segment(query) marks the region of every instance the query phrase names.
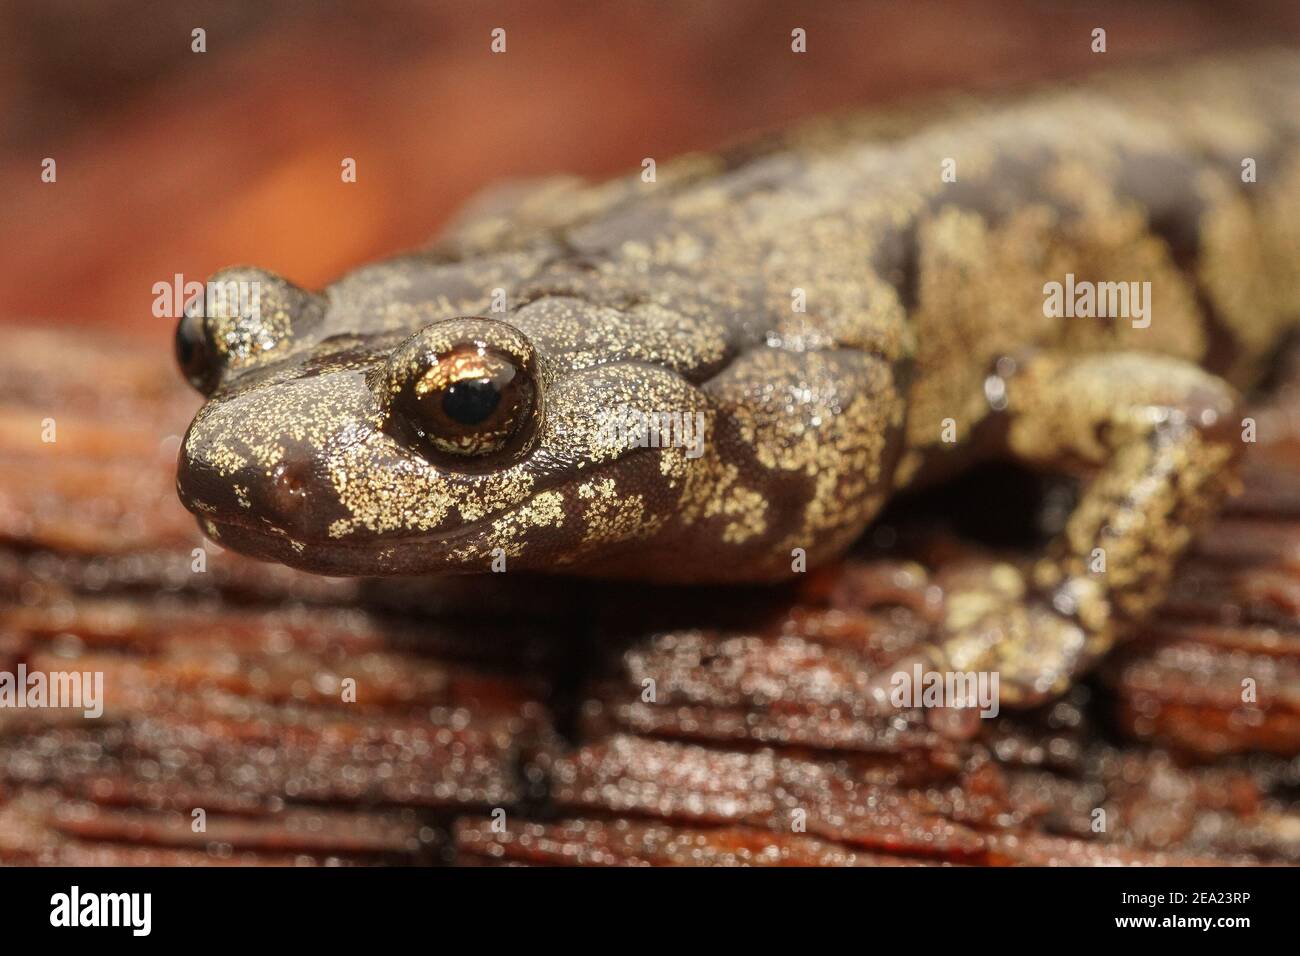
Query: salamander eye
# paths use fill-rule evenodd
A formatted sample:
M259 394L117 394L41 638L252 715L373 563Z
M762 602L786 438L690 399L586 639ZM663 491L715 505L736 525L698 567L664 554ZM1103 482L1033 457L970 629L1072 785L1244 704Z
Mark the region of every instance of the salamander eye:
M216 352L210 341L202 313L203 309L201 300L193 300L187 307L177 326L174 338L174 350L177 361L186 379L197 391L206 396L212 393L220 377L220 370Z
M540 407L531 346L518 331L502 323L483 319L458 319L428 327L396 349L387 366L387 404L389 423L400 433L417 440L435 455L461 460L483 460L522 455L533 435Z
M532 383L512 359L476 342L459 343L451 350L436 357L423 373L394 397L393 408L417 434L439 450L454 455L476 456L492 454L503 449L518 426L527 418L532 402Z

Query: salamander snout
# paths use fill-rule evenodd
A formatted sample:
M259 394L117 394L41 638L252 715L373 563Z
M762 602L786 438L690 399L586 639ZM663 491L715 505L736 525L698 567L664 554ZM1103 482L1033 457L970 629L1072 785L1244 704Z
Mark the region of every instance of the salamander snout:
M196 453L192 446L188 453L183 452L178 462L177 493L201 517L220 524L249 525L296 540L315 538L321 533L322 522L340 514L336 494L327 477L319 473L310 457L292 454L268 468L250 462L230 472L222 466L220 458L201 452Z
M299 368L287 368L276 384L221 393L202 408L184 437L178 456L177 489L181 501L198 517L206 532L226 544L237 529L279 539L286 546L328 539L334 523L351 515L341 497L364 487L362 464L348 455L366 456L366 441L378 412L362 370L337 370L320 374L303 374ZM249 545L238 549L260 552L264 549Z

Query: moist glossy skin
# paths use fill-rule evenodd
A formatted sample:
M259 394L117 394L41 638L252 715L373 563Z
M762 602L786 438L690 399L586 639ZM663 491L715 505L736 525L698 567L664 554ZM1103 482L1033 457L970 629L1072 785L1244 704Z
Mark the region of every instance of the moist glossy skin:
M685 581L768 580L792 574L800 548L812 566L846 549L896 489L996 452L1046 464L1106 465L1113 456L1094 435L1097 425L1152 399L1222 424L1233 410L1233 391L1195 366L1247 384L1297 311L1296 205L1300 190L1297 58L1282 52L1100 81L1089 87L994 103L955 101L920 110L815 124L748 149L660 164L653 184L638 176L592 187L561 179L479 210L434 251L362 268L315 296L256 269L230 270L218 277L261 283L260 317L223 313L185 320L202 347L209 400L193 423L180 454L179 495L211 537L239 551L330 574L486 571L503 555L508 567ZM402 426L388 385L395 350L420 334L435 341L457 317L485 317L485 330L528 352L539 401L512 454L494 462L433 455ZM1154 322L1143 329L1124 319L1044 317L1044 285L1070 274L1096 281L1151 281ZM674 448L626 448L601 427L619 407L704 417L703 455ZM1079 372L1072 359L1116 353L1177 358L1099 364ZM1176 553L1179 542L1152 543L1156 521L1134 552ZM1259 182L1240 182L1244 156L1256 159ZM1071 395L1053 393L1062 375L1074 375ZM1151 387L1127 400L1136 376ZM946 159L955 160L955 183L942 176ZM1039 356L1054 373L1033 373Z
M184 319L177 348L191 380L209 395L180 450L178 493L213 539L246 553L333 575L534 570L683 582L776 580L835 557L857 538L893 492L994 454L1090 476L1062 534L1034 561L947 596L942 637L926 662L934 668L1000 672L1004 705L1031 704L1057 693L1159 602L1179 554L1229 490L1243 443L1235 386L1249 385L1300 312L1300 65L1281 51L1097 81L1088 86L994 103L966 101L810 126L746 149L660 165L655 183L638 176L592 187L561 179L484 203L434 251L360 269L315 295L258 270L232 270L217 278L258 283L261 309L216 308ZM1070 277L1090 283L1150 283L1143 308L1107 318L1063 317L1044 308L1048 289ZM607 424L630 411L698 423L699 436L677 430L669 447L631 445Z

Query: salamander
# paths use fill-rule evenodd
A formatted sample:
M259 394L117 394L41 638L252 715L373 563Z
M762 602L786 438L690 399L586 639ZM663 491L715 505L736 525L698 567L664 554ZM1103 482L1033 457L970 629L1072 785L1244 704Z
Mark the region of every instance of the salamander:
M948 596L941 665L1001 671L1004 704L1032 704L1057 692L1159 603L1176 559L1230 490L1245 443L1237 393L1255 383L1300 310L1300 57L1276 50L990 98L959 97L866 115L824 119L714 155L692 155L604 184L557 178L480 200L433 248L360 268L317 293L258 268L225 269L208 286L255 293L196 298L177 327L177 356L187 377L207 398L182 441L178 494L214 541L254 556L333 576L536 570L671 582L774 582L842 554L895 494L995 456L1083 476L1081 493L1061 532L1023 572L1008 572L993 589Z

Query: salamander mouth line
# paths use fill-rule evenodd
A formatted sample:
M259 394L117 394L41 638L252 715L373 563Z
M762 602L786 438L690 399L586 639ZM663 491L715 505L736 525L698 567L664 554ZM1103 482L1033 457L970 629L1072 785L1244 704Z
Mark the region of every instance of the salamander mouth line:
M566 483L566 476L533 492L516 504L488 515L443 531L378 533L376 537L361 541L315 536L296 536L271 526L264 520L259 524L238 513L223 514L194 512L201 522L218 528L235 528L247 535L291 548L296 543L307 547L346 553L367 554L393 547L436 544L451 545L472 537L490 525L492 521L513 510L527 506L542 494L549 493ZM589 469L582 469L581 477L600 476L608 470L621 465L636 455L654 451L675 450L643 446L628 448L625 454Z

